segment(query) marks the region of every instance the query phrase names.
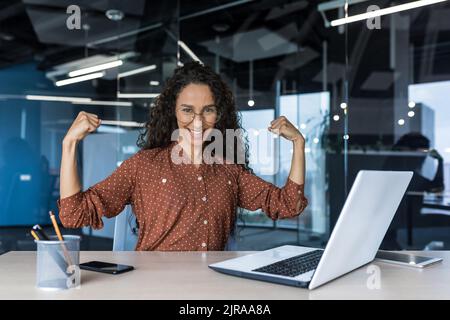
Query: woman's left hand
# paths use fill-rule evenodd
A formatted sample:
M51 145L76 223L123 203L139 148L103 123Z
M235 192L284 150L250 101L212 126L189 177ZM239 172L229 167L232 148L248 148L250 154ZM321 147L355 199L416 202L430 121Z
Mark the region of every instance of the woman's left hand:
M303 136L297 128L284 116L280 116L272 121L271 122L269 127L268 128L269 131L274 133L280 135L286 139L295 142L299 142L304 144L305 141Z

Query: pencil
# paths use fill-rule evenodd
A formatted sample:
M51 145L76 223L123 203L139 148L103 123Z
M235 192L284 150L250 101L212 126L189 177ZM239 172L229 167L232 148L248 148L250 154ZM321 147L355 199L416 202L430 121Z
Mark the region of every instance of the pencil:
M56 218L52 211L49 211L49 214L54 228L56 233L59 240L60 241L64 241L63 237L60 231L59 227L57 223Z
M50 238L48 236L39 224L36 225L31 228L39 235L39 236L45 240L50 240Z
M64 239L61 233L57 223L56 218L52 211L49 211L49 213L51 220L59 241L64 241ZM67 262L70 267L72 264L72 262L70 256L64 243L62 243L62 248Z
M36 234L34 230L31 230L31 233L34 239L38 241L40 240L40 239L37 234Z

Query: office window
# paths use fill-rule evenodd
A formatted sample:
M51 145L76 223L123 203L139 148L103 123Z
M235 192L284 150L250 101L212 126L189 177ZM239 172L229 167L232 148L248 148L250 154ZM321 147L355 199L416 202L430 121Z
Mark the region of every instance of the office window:
M280 109L279 114L287 117L295 125L296 125L304 136L306 141L305 150L306 165L305 192L309 200L309 205L305 212L297 218L286 220L281 220L277 222L277 226L284 227L297 228L299 232L304 232L322 235L327 232L327 223L326 218L328 213L327 202L327 186L325 161L326 143L326 137L329 124L329 93L325 92L281 96L280 101ZM280 142L280 150L279 154L280 162L280 167L277 177L277 182L279 186L283 185L288 177L291 164L292 152L293 152L292 143L283 139Z
M450 110L448 106L447 96L450 91L450 81L440 81L436 82L409 85L409 100L411 104L408 108L408 119L412 125L419 125L413 122L419 122L425 126L425 129L429 131L429 136L432 137L430 147L437 150L444 160L444 194L450 193L450 143L448 137L450 137ZM432 177L437 169L437 168L436 163L432 168ZM427 108L430 115L424 113L423 108ZM427 118L432 117L433 121L426 122ZM414 119L415 117L420 119Z
M261 109L263 110L245 111L241 111L242 126L246 129L249 145L250 165L256 175L269 182L274 183L276 173L275 148L275 142L271 133L267 129L268 125L274 118L274 109ZM243 213L238 223L242 227L273 227L273 222L260 209L254 212L243 209Z
M346 192L350 188L358 171L363 169L382 170L406 170L415 172L413 178L381 245L382 249L416 249L437 250L447 247L450 242L448 230L450 224L448 198L448 158L449 114L447 105L450 74L448 54L449 26L448 19L449 3L440 3L381 17L378 28L369 28L365 20L348 24L347 43L343 38L343 43L348 49L348 62L345 66L343 100L347 103L346 118L348 132L347 141L347 158L344 158ZM335 213L343 203L335 198L331 203L332 225L336 220ZM364 4L356 4L350 8L350 14L366 8ZM329 194L339 194L339 188L333 188ZM333 160L340 161L341 157L336 155Z

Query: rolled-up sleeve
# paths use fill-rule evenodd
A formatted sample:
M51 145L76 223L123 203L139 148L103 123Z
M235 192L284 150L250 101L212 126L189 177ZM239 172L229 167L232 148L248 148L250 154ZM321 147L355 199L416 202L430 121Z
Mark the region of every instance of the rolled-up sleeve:
M135 179L137 154L124 161L109 177L85 190L72 195L58 200L57 203L59 210L59 217L65 228L77 228L86 226L90 226L96 229L101 229L103 226L102 216L109 218L114 217L124 209L126 205L132 202Z
M294 217L302 213L309 203L304 194L304 184L298 184L288 178L284 187L280 188L258 177L244 168L239 170L238 182L239 188L239 201L238 205L243 208L254 211L260 209L269 217L274 220L279 219Z

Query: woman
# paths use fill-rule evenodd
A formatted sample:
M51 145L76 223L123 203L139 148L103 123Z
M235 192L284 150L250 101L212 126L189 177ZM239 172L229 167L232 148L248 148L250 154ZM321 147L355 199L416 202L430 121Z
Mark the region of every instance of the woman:
M150 110L149 119L139 140L140 151L125 161L107 178L82 192L76 165L76 147L78 142L101 125L101 120L94 114L80 112L64 138L61 167L60 185L59 215L64 227L77 228L88 225L97 230L103 226L102 217L113 217L120 213L127 204L131 204L139 226L139 232L136 250L184 251L189 250L223 250L234 225L237 206L251 210L261 209L272 219L293 217L301 213L307 205L307 199L303 196L305 171L304 139L300 132L284 117L280 117L271 122L268 129L293 142L293 154L290 173L284 188L279 188L255 176L248 166L248 149L241 135L236 135L238 143L230 147L225 138L216 140L223 141L225 153L211 151L211 158L202 158L207 146L216 142L209 142L212 130L221 132L224 136L229 129L240 130L240 122L231 91L219 76L208 67L193 62L177 68ZM237 160L244 153L244 161ZM213 163L205 161L213 159Z

